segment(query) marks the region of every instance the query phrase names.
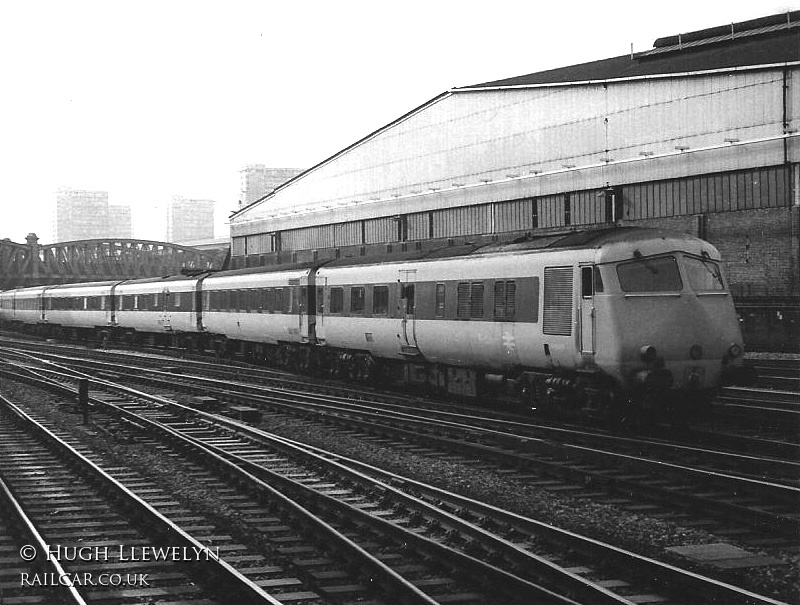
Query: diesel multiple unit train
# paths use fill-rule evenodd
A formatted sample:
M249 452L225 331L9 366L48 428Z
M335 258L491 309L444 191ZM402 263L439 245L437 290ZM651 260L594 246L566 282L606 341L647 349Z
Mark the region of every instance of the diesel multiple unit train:
M250 269L161 278L21 288L0 293L0 319L48 335L158 342L238 354L289 368L308 368L358 379L422 385L460 396L479 396L486 393L514 393L530 406L568 410L606 417L627 417L649 410L662 414L699 415L720 385L742 373L743 342L733 302L721 272L719 254L710 243L684 234L662 230L621 227L532 238L465 251L452 248L395 261L342 259L299 266Z

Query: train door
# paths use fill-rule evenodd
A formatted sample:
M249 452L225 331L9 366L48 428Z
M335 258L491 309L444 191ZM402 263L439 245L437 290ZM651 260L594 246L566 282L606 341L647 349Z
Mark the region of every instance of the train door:
M595 352L595 317L594 294L594 266L581 266L581 282L580 309L579 313L580 321L580 329L581 351L582 355L593 355Z
M320 280L316 280L315 295L316 311L315 330L317 342L320 344L325 344L325 317L326 311L324 299L328 281L328 277L324 277Z
M161 302L162 300L161 318L161 322L164 329L168 331L172 329L171 322L171 310L170 312L171 296L168 288L164 288L162 291Z
M298 333L301 339L307 340L306 324L306 291L305 287L300 285L300 279L296 278L291 278L288 280L291 299L289 308L291 313L295 313L298 321L297 326Z
M301 330L301 342L316 342L316 290L313 272L309 271L307 278L301 287L301 301L302 309L305 313L307 330L305 334Z
M416 307L415 292L415 286L416 270L400 270L399 275L398 282L400 286L399 301L399 316L401 321L400 332L400 339L401 353L408 355L412 355L419 354L416 338L416 330L415 311Z

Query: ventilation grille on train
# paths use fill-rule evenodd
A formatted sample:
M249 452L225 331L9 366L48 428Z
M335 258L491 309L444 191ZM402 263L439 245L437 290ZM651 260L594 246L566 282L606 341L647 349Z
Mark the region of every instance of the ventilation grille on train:
M544 270L544 295L543 334L571 336L572 330L573 267L551 267Z

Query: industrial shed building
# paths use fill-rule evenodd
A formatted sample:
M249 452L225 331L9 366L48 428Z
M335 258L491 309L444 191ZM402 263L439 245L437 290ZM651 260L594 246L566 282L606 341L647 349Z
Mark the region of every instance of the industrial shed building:
M236 212L231 219L233 267L279 264L353 256L393 257L448 246L482 243L613 223L674 228L705 238L721 250L749 347L791 351L798 348L800 192L800 11L659 39L649 51L446 91L306 171L263 198Z

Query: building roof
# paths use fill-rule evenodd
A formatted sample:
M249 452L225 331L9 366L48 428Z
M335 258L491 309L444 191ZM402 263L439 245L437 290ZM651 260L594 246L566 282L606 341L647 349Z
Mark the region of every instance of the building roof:
M503 87L517 87L560 84L651 76L796 62L800 60L800 10L764 18L657 39L652 50L616 57L457 88L456 91L463 90Z
M654 48L647 51L462 87L457 87L442 93L339 151L284 183L263 197L231 213L229 218L233 219L268 199L319 167L329 163L349 150L438 101L455 93L503 88L562 85L642 77L650 77L759 66L800 62L800 11L791 11L757 19L656 39Z

